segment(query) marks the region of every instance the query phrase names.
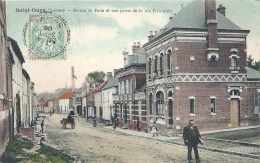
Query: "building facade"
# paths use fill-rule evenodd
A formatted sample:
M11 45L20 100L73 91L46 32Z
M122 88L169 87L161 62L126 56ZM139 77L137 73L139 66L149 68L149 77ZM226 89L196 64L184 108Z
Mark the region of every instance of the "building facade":
M124 68L118 69L115 72L115 74L118 79L118 94L113 94L113 101L114 107L117 113L118 121L118 126L123 128L127 128L131 130L143 131L147 131L146 106L145 90L146 76L146 60L145 51L140 45L140 43L135 43L132 47L132 56L127 52L123 52L124 58Z
M59 99L59 107L60 111L59 112L64 114L68 114L71 108L72 110L73 108L73 98L75 97L75 93L72 91L67 91L69 92L65 92Z
M7 34L6 23L6 2L4 1L0 1L0 39L1 37L0 46L0 145L1 143L0 150L0 158L4 151L9 138L13 135L13 121L12 94L12 64L14 63L12 55L9 53L8 48Z
M29 87L30 77L26 70L24 69L22 69L22 102L21 117L21 121L22 127L29 127L30 123L30 112L29 95L29 89L30 89Z
M225 16L225 10L216 9L216 4L215 0L209 1L203 0L193 2L182 8L180 12L176 15L158 32L151 32L149 37L149 42L144 45L146 53L146 65L147 69L146 73L147 89L146 99L148 116L147 123L156 122L159 130L169 134L176 132L181 132L183 127L188 124L189 119L194 119L198 127L204 130L216 129L246 125L252 125L259 122L258 115L254 114L254 108L253 103L250 99L254 99L254 93L256 89L249 90L247 85L248 83L246 65L247 53L246 38L249 32L240 28ZM256 86L260 82L249 82Z
M108 81L106 85L101 89L102 103L102 112L103 118L102 116L103 123L110 124L111 124L112 116L114 115L115 111L113 108L113 95L118 93L118 79L115 77L111 77Z
M94 106L95 112L94 110L96 118L100 120L101 122L103 118L102 103L102 98L101 89L107 84L108 80L106 81L105 81L102 83L95 89L94 94Z
M16 41L11 38L9 38L9 48L14 60L14 63L12 67L12 77L13 101L13 111L14 120L13 118L14 124L14 133L16 134L21 126L21 112L22 106L21 102L22 98L22 91L23 93L22 86L22 65L25 61L22 54L20 49Z

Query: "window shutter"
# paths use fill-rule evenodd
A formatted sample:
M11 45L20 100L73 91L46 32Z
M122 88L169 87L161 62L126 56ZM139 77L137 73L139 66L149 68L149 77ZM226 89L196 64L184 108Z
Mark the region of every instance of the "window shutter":
M259 97L260 93L258 92L256 92L254 96L254 114L259 114L259 106L260 102Z

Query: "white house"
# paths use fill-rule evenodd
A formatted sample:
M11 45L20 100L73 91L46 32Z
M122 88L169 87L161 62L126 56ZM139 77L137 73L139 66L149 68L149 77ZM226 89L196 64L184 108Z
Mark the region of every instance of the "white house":
M30 121L29 114L29 98L28 87L28 83L30 80L30 79L29 75L25 69L22 69L22 75L23 73L22 80L22 102L21 117L22 127L29 127L30 122L28 121Z
M59 99L59 103L60 113L67 113L65 114L69 113L69 110L73 108L73 98L75 95L75 93L71 91L67 91L69 92L65 92Z
M9 49L12 55L13 55L14 63L12 67L12 81L13 97L14 123L14 131L16 135L17 131L21 126L21 120L22 98L22 91L23 93L22 84L22 65L25 61L23 57L22 53L16 41L11 38L9 38L10 44L10 49Z
M114 112L112 108L113 108L113 94L117 94L118 88L118 79L114 77L113 77L109 79L106 85L102 88L101 92L102 98L101 97L102 103L102 113L103 117L102 118L105 123L111 123L112 115L113 117Z

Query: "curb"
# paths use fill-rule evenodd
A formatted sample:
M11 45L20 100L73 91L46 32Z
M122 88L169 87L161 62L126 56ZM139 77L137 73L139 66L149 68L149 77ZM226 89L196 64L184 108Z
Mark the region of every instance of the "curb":
M260 145L259 144L251 143L236 141L221 139L211 138L207 138L203 137L203 139L208 140L218 141L223 142L228 142L242 145L255 147L259 147L260 149Z

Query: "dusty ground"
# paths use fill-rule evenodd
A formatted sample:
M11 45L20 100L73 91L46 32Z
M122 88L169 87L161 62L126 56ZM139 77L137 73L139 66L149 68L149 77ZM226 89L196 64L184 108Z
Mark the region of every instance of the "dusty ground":
M76 120L76 129L71 129L69 125L67 129L62 129L59 121L66 115L59 115L55 114L47 118L48 120L47 130L48 138L53 143L57 145L64 150L72 154L80 157L83 162L128 162L132 163L143 162L186 162L187 150L185 146L176 145L153 140L120 134L111 130L104 130L98 123L98 127L94 128L92 124L86 122L82 118L78 117ZM199 150L201 162L214 162L218 163L223 162L236 163L241 162L239 163L251 162L249 163L260 162L258 160L242 157L204 150Z

